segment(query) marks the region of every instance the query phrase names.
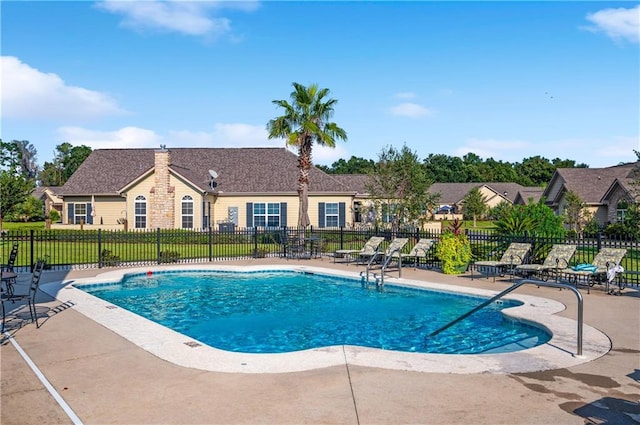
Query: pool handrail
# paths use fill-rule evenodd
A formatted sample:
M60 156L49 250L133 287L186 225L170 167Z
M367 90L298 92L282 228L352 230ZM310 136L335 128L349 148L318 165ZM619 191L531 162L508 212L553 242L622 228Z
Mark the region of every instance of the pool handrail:
M572 285L552 282L546 282L533 279L525 279L514 283L514 284L508 288L502 291L493 297L453 320L447 324L430 333L425 339L432 337L447 329L479 310L499 299L522 286L528 284L532 284L541 287L540 286L571 290L576 295L578 300L577 319L577 349L576 356L582 356L583 348L583 297L580 291Z

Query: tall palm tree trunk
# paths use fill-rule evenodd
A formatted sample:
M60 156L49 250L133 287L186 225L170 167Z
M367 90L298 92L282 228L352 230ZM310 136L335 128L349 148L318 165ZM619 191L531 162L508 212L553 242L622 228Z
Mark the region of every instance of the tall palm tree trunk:
M310 223L308 212L308 194L309 174L311 166L311 153L312 149L310 137L303 137L299 145L298 165L299 171L299 182L298 186L299 202L300 207L299 212L298 227L306 228Z

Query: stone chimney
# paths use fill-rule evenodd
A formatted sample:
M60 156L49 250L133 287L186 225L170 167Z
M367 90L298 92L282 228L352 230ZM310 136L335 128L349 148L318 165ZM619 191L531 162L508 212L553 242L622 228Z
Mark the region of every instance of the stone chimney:
M175 188L170 185L170 176L169 172L170 158L170 152L165 145L161 145L160 149L154 151L154 185L150 191L149 214L149 228L155 228L170 229L175 227Z

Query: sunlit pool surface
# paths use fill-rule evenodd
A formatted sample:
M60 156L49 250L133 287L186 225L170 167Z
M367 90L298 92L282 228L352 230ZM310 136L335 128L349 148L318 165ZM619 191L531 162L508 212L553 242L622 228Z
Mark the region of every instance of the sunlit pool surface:
M225 271L199 271L195 272L163 272L125 276L121 283L78 285L79 289L213 347L233 352L256 353L282 353L335 345L350 345L409 352L461 354L499 353L521 350L549 342L551 335L543 329L506 319L501 315L501 309L522 304L515 301L491 304L431 339L427 335L483 302L485 298L410 288L388 284L380 291L355 279L294 271L237 272Z

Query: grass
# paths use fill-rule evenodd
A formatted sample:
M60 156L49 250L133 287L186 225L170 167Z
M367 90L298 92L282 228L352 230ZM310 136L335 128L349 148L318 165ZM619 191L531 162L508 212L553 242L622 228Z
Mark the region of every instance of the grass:
M45 222L11 222L3 221L2 224L1 229L5 231L15 231L36 230L45 230Z

